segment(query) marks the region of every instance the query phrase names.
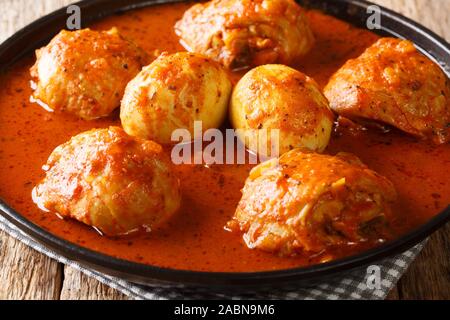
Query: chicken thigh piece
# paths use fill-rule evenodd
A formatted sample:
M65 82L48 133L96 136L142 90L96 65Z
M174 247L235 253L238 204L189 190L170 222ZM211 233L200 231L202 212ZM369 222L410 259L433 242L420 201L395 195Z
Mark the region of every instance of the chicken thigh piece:
M105 235L114 236L129 234L142 229L148 232L157 227L170 218L179 209L181 198L178 178L174 176L170 160L164 153L161 146L153 142L131 137L118 127L112 127L105 129L94 129L75 136L69 141L59 146L53 151L44 167L47 176L33 189L33 200L43 210L53 212L63 217L72 218L94 227Z
M34 84L34 92L33 97L48 110L60 113L68 113L87 120L108 116L113 110L119 107L126 85L141 69L145 65L150 62L150 57L143 51L135 45L121 36L116 28L106 31L96 31L88 29L73 31L64 30L54 37L48 45L36 51L37 61L31 69L31 74Z
M290 64L307 53L314 46L314 37L303 9L293 0L214 0L204 3L196 4L186 12L181 20L176 23L175 30L187 50L207 55L231 69L238 69L273 63Z
M359 57L349 61L333 75L324 90L325 96L329 99L331 108L340 115L358 121L374 121L390 125L415 136L431 140L437 144L447 143L450 139L450 81L439 66L423 55L417 50L412 42L393 38L383 38L370 47Z
M259 165L251 171L243 189L243 194L232 221L227 224L232 231L241 231L248 247L266 251L283 256L293 256L301 252L316 254L326 252L328 248L345 246L370 241L377 243L389 237L388 219L391 214L390 203L396 199L396 192L391 182L365 166L356 156L342 152L335 156L323 155L295 149L277 159L273 159Z

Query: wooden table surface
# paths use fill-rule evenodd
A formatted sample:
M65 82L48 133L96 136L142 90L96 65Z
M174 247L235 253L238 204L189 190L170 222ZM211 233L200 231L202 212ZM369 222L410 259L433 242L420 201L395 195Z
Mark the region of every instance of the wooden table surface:
M0 299L128 299L124 295L86 276L73 268L67 267L31 249L0 231ZM450 299L450 223L433 235L424 250L389 295L389 299ZM450 42L450 0L375 0L374 2L395 10L421 23L445 38ZM22 27L41 16L74 1L68 0L0 0L0 42Z

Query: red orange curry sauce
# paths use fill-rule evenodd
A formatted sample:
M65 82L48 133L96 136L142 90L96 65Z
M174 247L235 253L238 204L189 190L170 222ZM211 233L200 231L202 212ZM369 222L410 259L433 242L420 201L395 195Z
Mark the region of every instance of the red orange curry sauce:
M180 174L184 196L181 210L166 227L149 234L144 234L126 238L109 238L101 236L92 228L71 220L61 220L56 215L40 211L31 200L31 190L43 176L42 166L54 148L76 134L92 128L108 126L112 124L120 125L117 113L108 119L89 122L47 112L39 106L30 102L31 95L29 69L35 60L33 56L19 62L0 78L0 197L28 219L54 234L82 246L113 256L145 264L188 270L235 272L284 269L317 263L316 258L303 255L293 258L283 258L256 250L249 250L241 239L241 235L225 231L224 226L233 214L240 197L240 193L250 166L217 166L210 168L198 165L184 165L177 168ZM341 126L336 131L327 150L331 155L341 150L354 153L373 169L390 178L396 186L399 197L394 209L396 217L391 222L395 232L399 236L419 226L444 209L450 202L450 145L436 146L415 139L396 131L385 133L374 129L353 133ZM308 15L318 42L310 55L298 62L297 68L316 79L323 87L331 74L348 59L358 56L367 47L377 40L377 35L353 27L346 23L317 11L309 11ZM171 4L147 8L109 17L93 25L92 29L108 29L116 25L122 33L150 52L156 50L173 52L182 50L172 27L191 4ZM367 249L360 245L334 252L337 256L342 257ZM242 75L234 74L235 81Z

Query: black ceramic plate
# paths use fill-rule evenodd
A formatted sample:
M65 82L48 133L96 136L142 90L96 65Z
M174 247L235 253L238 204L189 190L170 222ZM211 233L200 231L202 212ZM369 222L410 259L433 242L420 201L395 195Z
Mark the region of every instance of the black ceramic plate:
M241 273L222 273L196 272L161 268L122 260L83 248L53 235L30 222L0 199L0 213L22 231L52 250L87 267L131 281L145 284L164 283L176 283L223 287L277 285L287 282L310 282L371 263L375 261L401 252L415 245L450 220L450 207L416 230L397 240L358 255L324 264L301 268L269 272ZM66 25L67 14L65 7L38 20L19 31L0 46L0 72L19 59L29 54L38 47L44 45ZM409 39L415 42L422 51L442 66L446 73L450 77L450 45L431 31L404 17L382 7L382 30L374 30L382 35L389 35ZM81 8L83 27L88 26L91 22L112 14L146 6L172 2L177 0L88 0L77 3ZM372 3L356 0L306 0L298 2L308 7L316 8L365 29L368 16L367 9Z

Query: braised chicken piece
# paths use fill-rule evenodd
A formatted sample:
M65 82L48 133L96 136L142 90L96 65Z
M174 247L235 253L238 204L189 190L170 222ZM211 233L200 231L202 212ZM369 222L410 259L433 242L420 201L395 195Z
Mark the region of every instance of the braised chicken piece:
M333 125L334 116L328 104L327 100L321 92L319 87L313 79L294 69L283 65L264 65L255 68L248 72L238 83L234 89L231 100L230 115L231 123L235 129L242 129L240 138L250 150L254 151L264 156L277 150L281 154L295 148L303 147L315 151L323 151L329 142ZM280 131L274 134L273 129Z
M370 241L377 243L390 237L388 218L391 214L390 203L396 199L396 192L391 182L368 168L354 155L343 153L333 156L316 154L298 149L294 149L278 158L270 160L257 166L251 171L243 189L242 196L233 219L227 224L231 230L244 232L243 238L248 247L259 249L283 256L293 256L301 252L316 254L325 253L328 248L355 244Z
M186 49L190 51L204 54L232 69L236 69L272 63L290 64L300 57L306 54L314 45L314 38L307 19L302 8L293 0L215 0L204 3L196 4L187 11L181 20L177 22L175 29Z
M150 231L169 219L179 208L181 199L179 182L173 173L170 160L164 154L161 146L153 142L130 137L120 127L111 127L107 129L95 129L80 134L55 149L44 167L47 176L33 189L33 200L43 210L53 212L63 217L72 218L94 227L102 233L111 236L124 235L140 230Z
M201 55L184 52L180 52L172 55L163 54L151 64L143 69L127 86L121 106L120 116L123 127L128 134L146 139L151 139L157 142L165 144L173 143L171 136L175 129L187 129L194 138L194 121L202 121L203 130L219 127L225 119L232 87L231 83L225 70L220 64Z
M107 116L120 105L124 90L128 82L140 71L142 67L150 62L150 57L135 45L121 36L116 28L106 31L95 31L88 29L73 31L64 30L54 37L48 45L36 51L37 61L31 69L31 73L34 83L34 98L49 111L68 113L84 119L89 120Z
M370 47L359 57L349 61L332 76L324 91L325 95L329 100L331 108L340 115L355 120L365 120L374 121L390 125L415 136L432 140L437 144L447 143L450 139L450 82L439 66L420 53L410 41L391 38L383 38Z

